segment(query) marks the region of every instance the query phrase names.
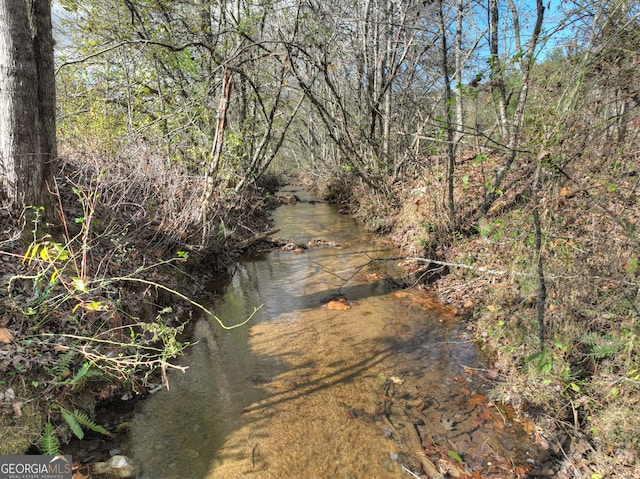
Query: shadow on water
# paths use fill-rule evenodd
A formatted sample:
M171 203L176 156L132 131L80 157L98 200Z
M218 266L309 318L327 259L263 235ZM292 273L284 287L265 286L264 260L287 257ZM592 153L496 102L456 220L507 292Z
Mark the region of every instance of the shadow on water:
M274 220L286 240L305 243L318 238L339 243L341 247L313 247L299 254L288 251L275 252L240 262L220 302L212 306L217 316L229 323L239 322L262 304L249 326L227 331L202 318L193 329L197 342L184 362L190 366L186 373L170 374L171 390L159 392L145 402L131 425L131 453L144 466L144 479L262 478L324 478L407 477L406 469L422 475L430 465L415 452L422 450L434 457L453 451L464 459L466 466L487 472L490 464L526 464L536 460L534 447L511 424L499 427L487 397L488 384L470 373L482 363L461 322L439 316L394 291L386 279L366 280L362 267L373 257L393 257L398 251L383 245L329 205L304 203L278 208ZM395 275L392 263L375 262L377 278ZM346 299L337 310L322 306L337 297Z

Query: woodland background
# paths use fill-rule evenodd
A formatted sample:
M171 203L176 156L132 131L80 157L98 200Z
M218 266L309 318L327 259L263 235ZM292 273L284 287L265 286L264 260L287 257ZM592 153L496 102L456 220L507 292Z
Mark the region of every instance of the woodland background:
M459 306L492 358L491 370L500 378L495 396L540 419L541 436L564 463L564 477L632 477L638 470L638 394L640 387L639 265L640 103L640 3L628 0L551 2L506 0L392 0L264 1L62 0L55 5L58 160L54 164L68 227L56 241L37 237L25 254L46 280L72 260L93 288L75 288L91 296L128 276L121 271L127 265L143 280L150 264L171 264L177 251L199 264L225 259L267 216L270 192L290 177L302 178L374 229L401 244L424 282L433 281L442 298ZM49 254L57 243L69 255L51 260ZM81 314L104 313L102 299ZM42 315L41 302L30 306L35 316ZM11 331L29 330L31 322Z

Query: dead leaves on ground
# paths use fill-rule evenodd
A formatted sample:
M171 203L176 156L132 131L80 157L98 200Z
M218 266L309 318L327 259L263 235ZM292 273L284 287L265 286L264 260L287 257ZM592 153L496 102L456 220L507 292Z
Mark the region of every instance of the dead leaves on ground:
M8 344L12 342L14 338L13 334L6 328L2 327L4 328L0 328L0 343L4 344Z
M414 450L424 473L431 477L470 479L524 478L535 466L515 459L511 452L503 448L501 437L509 436L513 425L517 420L517 416L512 406L493 402L489 397L470 385L467 377L455 376L451 378L460 386L438 401L430 400L431 394L410 397L401 409L406 414L412 415L414 424L420 438L422 449ZM531 438L532 424L523 424L524 432ZM472 444L483 444L482 450L478 449ZM391 418L398 423L400 418ZM424 424L415 420L421 418ZM523 458L521 450L519 459Z
M495 455L487 455L480 460L476 459L466 462L464 452L459 452L451 448L456 446L451 440L447 445L436 445L431 438L424 442L424 450L414 452L419 458L424 470L432 477L445 477L464 479L501 479L507 477L517 479L524 479L533 468L529 465L515 465L507 458ZM436 470L438 475L433 474ZM429 466L425 468L425 463Z

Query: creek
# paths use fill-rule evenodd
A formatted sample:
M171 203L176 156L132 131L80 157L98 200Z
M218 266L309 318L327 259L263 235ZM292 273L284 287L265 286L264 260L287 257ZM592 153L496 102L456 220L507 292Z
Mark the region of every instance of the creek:
M199 318L194 329L195 343L185 360L189 370L169 374L170 389L158 392L142 403L131 424L130 453L143 466L145 479L290 478L386 478L431 477L516 477L532 469L539 459L525 427L513 418L510 410L489 400L490 383L483 375L483 359L466 328L465 322L433 295L418 288L399 290L391 279L406 274L397 260L382 260L399 256L398 250L369 233L333 205L312 201L303 192L295 191L303 201L279 207L273 215L281 237L295 246L258 255L239 261L219 303L209 305L226 324L238 323L260 307L247 326L225 331L213 319Z

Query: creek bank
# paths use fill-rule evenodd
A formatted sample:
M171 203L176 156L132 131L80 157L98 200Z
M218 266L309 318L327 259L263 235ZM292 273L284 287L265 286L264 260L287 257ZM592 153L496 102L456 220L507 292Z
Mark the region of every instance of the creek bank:
M127 427L127 416L139 401L166 382L166 369L173 367L189 341L194 300L218 295L230 264L242 254L260 246L270 236L268 214L280 202L271 195L255 197L249 215L236 210L243 227L228 233L223 243L210 250L194 248L182 257L175 252L190 249L160 235L155 224L145 230L117 220L107 206L96 204L90 230L80 221L74 222L65 218L86 218L86 212L79 210L74 192L63 190L61 204L73 206L62 217L63 224L51 228L51 233L38 229L31 233L23 232L8 224L0 245L0 426L3 433L0 454L40 453L45 435L49 445L64 453L71 451L82 462L107 461L117 449ZM81 441L74 439L73 427L82 428L85 438ZM90 426L71 424L86 414ZM50 435L43 433L46 422L54 425ZM109 434L92 432L94 426L104 427Z
M454 306L466 318L475 340L491 358L487 367L495 385L491 398L509 405L523 421L534 421L540 446L547 449L551 457L545 471L558 478L605 477L640 478L640 448L636 439L640 421L634 410L640 402L639 343L636 258L638 245L635 227L624 229L617 224L640 224L640 209L628 207L637 204L637 185L625 179L616 184L619 195L608 195L607 214L597 196L582 194L575 184L589 184L595 191L603 189L602 183L592 181L599 173L595 165L573 171L574 181L551 182L539 193L546 230L542 251L548 295L545 309L546 345L544 353L539 350L537 308L538 295L529 181L516 169L506 177L507 191L498 198L482 223L477 220L478 210L484 199L486 173L499 165L499 155L489 154L483 162L470 161L474 154L456 161L455 195L457 222L452 228L440 193L447 189L437 161L407 179L389 186L391 198L384 198L353 178L339 178L323 188L371 229L387 235L409 257L415 258L413 267L418 271L430 263L441 272L430 285L444 302ZM625 213L622 221L613 210ZM597 152L584 152L597 158Z

